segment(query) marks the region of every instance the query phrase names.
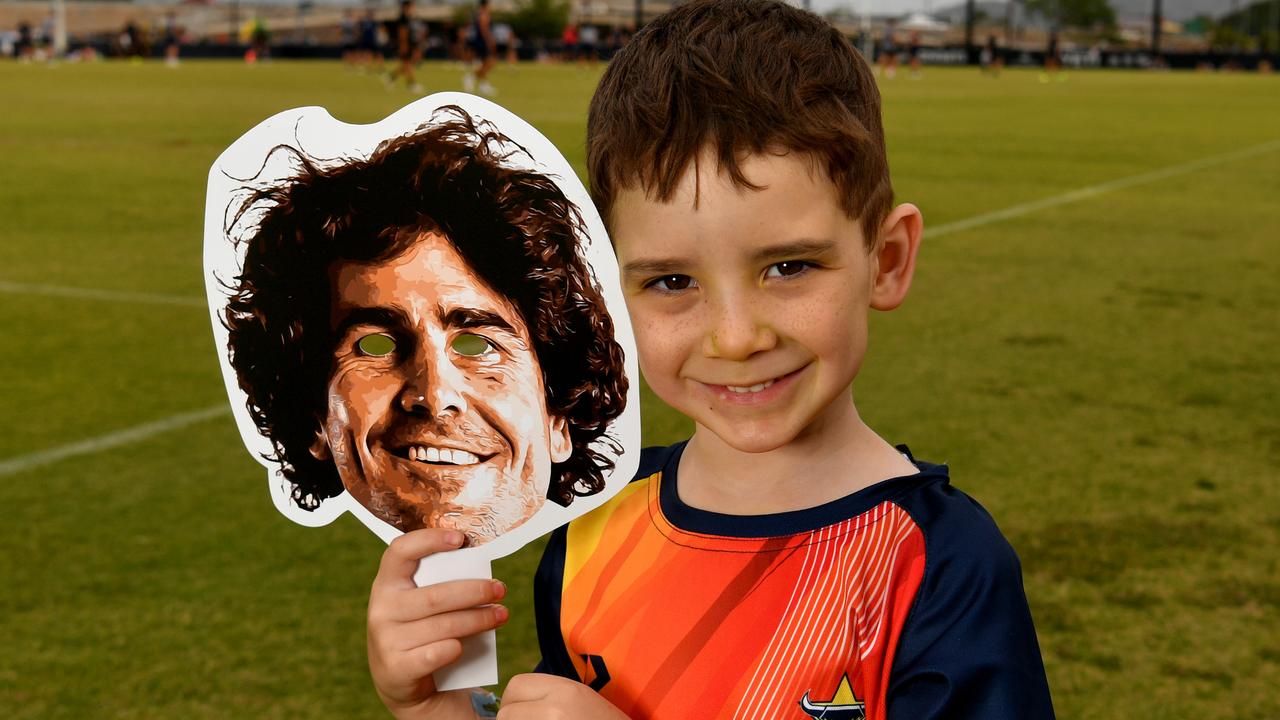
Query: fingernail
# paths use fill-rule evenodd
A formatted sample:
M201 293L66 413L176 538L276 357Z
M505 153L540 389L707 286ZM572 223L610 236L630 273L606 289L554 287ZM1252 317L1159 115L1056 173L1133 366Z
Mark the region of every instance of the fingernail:
M509 610L505 607L501 605L494 606L494 614L496 619L499 624L505 623L509 617Z
M506 596L507 589L506 584L498 580L492 580L492 591L495 599L501 599Z
M446 535L445 539L448 544L455 547L461 546L464 540L464 537L462 533L455 531L449 531Z

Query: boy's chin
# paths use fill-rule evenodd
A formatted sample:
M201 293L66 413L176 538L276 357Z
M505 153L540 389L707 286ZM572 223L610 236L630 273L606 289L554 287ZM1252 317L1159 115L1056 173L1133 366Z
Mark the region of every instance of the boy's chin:
M770 452L782 448L794 441L798 433L775 425L770 427L746 427L727 423L697 424L700 431L715 437L717 441L735 451L747 454L757 454Z

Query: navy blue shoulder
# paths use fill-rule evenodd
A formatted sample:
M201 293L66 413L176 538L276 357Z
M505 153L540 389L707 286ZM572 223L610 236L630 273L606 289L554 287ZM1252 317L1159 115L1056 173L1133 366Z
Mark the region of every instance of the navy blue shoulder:
M991 574L1006 578L1012 574L1021 579L1021 569L1016 553L986 509L970 496L950 484L947 467L916 461L923 474L943 479L939 482L923 483L893 498L893 502L904 510L921 530L926 542L926 580L931 579L931 571L943 571L948 579L964 577L972 579Z
M688 440L665 446L650 446L642 449L638 466L632 481L648 478L654 474L665 469L672 460L680 454Z
M927 718L1042 719L1054 717L1048 685L1024 587L1019 559L989 513L975 500L945 481L922 484L892 499L920 527L925 543L925 571L895 652L888 693L889 718ZM929 465L917 463L925 471Z

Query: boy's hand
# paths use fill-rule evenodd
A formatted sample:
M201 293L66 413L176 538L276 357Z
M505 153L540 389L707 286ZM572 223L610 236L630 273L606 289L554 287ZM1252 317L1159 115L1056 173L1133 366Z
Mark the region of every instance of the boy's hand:
M589 687L581 683L558 676L535 673L516 675L509 681L502 699L498 720L628 720L624 714Z
M397 718L474 718L469 691L438 693L431 673L458 659L462 651L460 638L496 628L508 620L507 608L491 604L505 597L506 586L496 580L460 580L417 588L412 579L420 558L461 547L465 537L454 530L421 529L394 539L385 552L371 589L368 611L368 658L375 687L382 702Z

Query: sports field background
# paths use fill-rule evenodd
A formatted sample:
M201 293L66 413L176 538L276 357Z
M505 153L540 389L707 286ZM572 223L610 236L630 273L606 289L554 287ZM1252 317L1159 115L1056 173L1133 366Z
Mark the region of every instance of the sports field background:
M969 70L929 68L919 81L903 75L883 83L891 163L899 198L922 206L928 229L914 289L903 308L874 319L870 355L856 385L859 408L875 429L926 459L951 463L954 483L985 503L1019 552L1056 705L1062 718L1277 718L1280 710L1280 413L1280 76L1073 72L1067 82L1039 83L1035 71L1008 71L996 81ZM0 504L0 718L383 718L369 682L364 652L365 597L382 547L349 516L322 530L293 526L271 507L263 470L246 455L229 413L214 409L201 421L186 415L226 404L203 299L200 252L205 178L214 157L255 123L284 108L319 104L349 123L375 121L413 99L333 63L187 63L175 71L153 63L0 67ZM524 66L495 73L502 103L537 126L581 169L586 108L598 68ZM513 620L499 635L504 677L531 668L537 656L528 582L541 547L531 547L494 568L512 587ZM666 443L688 432L685 423L649 398L644 409L647 442ZM458 89L460 68L428 64L421 76L428 89ZM131 441L94 451L102 438Z

